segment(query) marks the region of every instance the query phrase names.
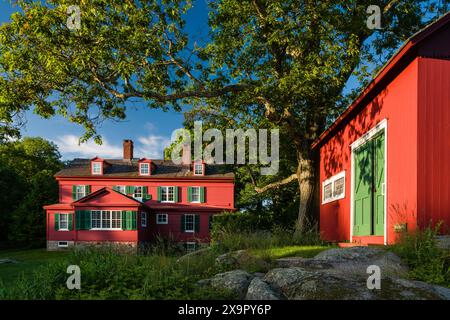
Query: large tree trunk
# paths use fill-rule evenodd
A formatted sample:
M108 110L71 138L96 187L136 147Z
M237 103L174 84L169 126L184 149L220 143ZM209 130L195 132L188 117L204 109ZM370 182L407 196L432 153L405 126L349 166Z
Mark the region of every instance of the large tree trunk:
M299 210L297 224L296 228L298 233L304 233L308 228L312 226L314 218L312 202L314 197L315 176L315 172L314 159L309 155L306 156L302 155L299 159L298 169L297 176L298 174L299 196Z

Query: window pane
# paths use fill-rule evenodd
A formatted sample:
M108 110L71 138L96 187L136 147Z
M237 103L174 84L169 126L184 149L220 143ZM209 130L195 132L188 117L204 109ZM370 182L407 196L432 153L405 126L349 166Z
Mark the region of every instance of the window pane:
M92 229L93 228L101 228L100 219L101 219L100 215L100 211L92 211L91 216Z
M167 201L167 187L161 187L161 200L163 201Z
M337 179L334 183L334 197L341 196L343 195L344 191L344 185L345 181L344 177Z
M102 228L111 228L110 211L102 211L101 217L102 219Z
M112 228L120 229L121 227L121 212L119 211L112 211Z
M68 229L68 215L66 214L60 214L59 221L59 228L62 229Z
M196 164L195 166L194 173L197 174L202 174L203 172L203 165L201 164Z
M185 218L185 231L194 231L194 215L186 215Z
M137 198L141 198L143 196L142 193L142 187L139 186L135 188L134 197Z
M191 197L193 202L199 202L200 200L200 187L192 187L191 191L192 191Z
M324 191L324 200L327 200L332 198L332 184L330 183L326 185L325 184Z

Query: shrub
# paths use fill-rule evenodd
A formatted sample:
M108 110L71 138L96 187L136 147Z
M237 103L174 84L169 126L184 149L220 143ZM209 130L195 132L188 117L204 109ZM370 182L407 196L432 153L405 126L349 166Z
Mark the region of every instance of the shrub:
M111 248L83 248L85 249L72 251L66 261L53 262L39 268L34 273L32 278L21 277L11 289L0 288L0 299L205 299L236 298L226 291L196 286L196 281L212 276L216 271L214 267L215 256L212 252L193 259L186 259L178 263L175 257L160 255L144 255L119 253ZM66 272L68 265L79 265L81 272L81 290L69 290L66 286L66 281L69 276Z
M450 252L437 247L436 237L441 226L439 223L435 228L429 227L422 231L419 231L413 234L405 234L399 244L393 247L394 251L401 257L410 268L410 277L413 279L450 287Z
M221 252L231 251L243 249L266 249L274 247L297 245L322 245L323 243L316 228L313 228L302 234L297 233L294 229L289 229L278 226L276 226L270 231L265 231L263 230L250 232L248 231L236 231L215 225L213 225L211 245L217 250Z

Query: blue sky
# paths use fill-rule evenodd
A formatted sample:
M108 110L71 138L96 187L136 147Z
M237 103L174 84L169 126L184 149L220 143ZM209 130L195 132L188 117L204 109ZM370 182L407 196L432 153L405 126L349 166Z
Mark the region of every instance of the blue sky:
M99 129L99 133L103 136L103 145L99 146L92 141L78 146L78 139L84 132L83 128L59 116L49 119L43 119L35 115L31 111L26 113L26 125L22 131L22 136L39 136L57 143L64 160L80 157L93 157L97 155L105 158L122 157L122 139L130 139L134 141L135 156L159 159L163 158L163 148L169 144L171 135L174 130L182 127L183 113L171 111L166 112L146 108L143 104L135 103L127 105L127 119L122 122L105 121ZM207 8L205 0L196 0L187 17L187 30L194 41L204 38L207 33ZM11 4L9 0L0 0L0 23L8 22L11 14L19 9Z

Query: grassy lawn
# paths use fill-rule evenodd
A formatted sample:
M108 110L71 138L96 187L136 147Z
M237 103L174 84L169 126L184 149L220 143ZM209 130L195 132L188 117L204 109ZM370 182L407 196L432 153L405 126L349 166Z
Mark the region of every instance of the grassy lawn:
M8 258L17 261L17 263L12 263L0 264L0 278L4 285L9 286L22 274L29 277L37 267L46 263L52 261L64 258L69 253L60 251L56 252L49 252L42 248L40 249L24 249L4 250L0 250L0 259Z
M306 258L310 258L325 250L332 248L331 246L301 246L296 245L292 246L275 247L267 249L256 249L250 250L251 254L257 257L262 258L274 260L280 258L295 256L303 257Z

